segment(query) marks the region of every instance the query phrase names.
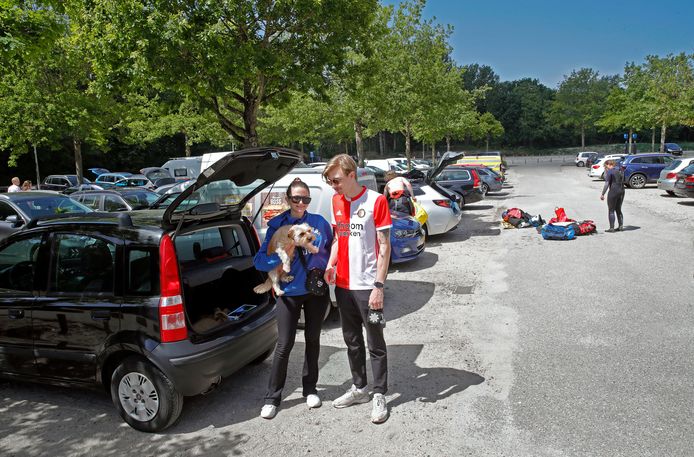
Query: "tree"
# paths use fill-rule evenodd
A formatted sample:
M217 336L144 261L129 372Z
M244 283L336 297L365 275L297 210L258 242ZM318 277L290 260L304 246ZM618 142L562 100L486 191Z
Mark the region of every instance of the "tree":
M288 0L284 1L220 0L201 2L171 2L167 0L128 0L101 2L90 7L85 39L90 44L96 63L96 73L104 88L118 84L165 87L201 103L215 115L222 128L246 147L258 145L257 125L260 109L265 105L285 102L291 91L306 92L310 89L322 94L326 87L326 72L342 68L348 49L360 51L368 45L368 26L377 8L377 0Z
M178 135L182 135L184 140L185 156L192 156L192 145L207 142L219 147L227 145L231 142L229 136L221 127L212 113L199 107L196 103L189 99L181 99L176 93L159 93L150 97L138 94L127 94L127 107L124 111L125 119L121 121L121 125L126 131L122 139L131 144L150 143L164 137Z
M660 152L664 152L667 128L676 125L694 125L694 70L692 66L693 57L682 53L677 55L669 55L663 58L655 56L647 56L646 61L642 67L642 73L645 77L644 101L647 111L652 114L653 124L661 127L661 133Z
M53 3L60 6L60 2L42 1L8 0L0 0L0 68L19 67L52 47L54 41L64 33L67 25L66 17L53 7Z
M490 90L499 84L500 80L499 76L495 73L491 67L486 65L472 64L462 66L463 74L462 80L464 89L470 92L477 91L485 91ZM477 97L476 104L477 110L481 113L488 112L486 97Z
M556 125L574 127L580 131L581 139L581 147L585 149L586 130L592 128L602 115L605 109L604 101L612 88L616 85L615 77L600 77L597 71L589 68L583 68L577 71L575 70L561 82L555 96L550 113L550 118Z
M489 144L491 139L503 135L504 131L503 125L495 118L494 118L493 114L487 112L479 116L478 129L481 135L485 139L486 149L488 152L489 148Z

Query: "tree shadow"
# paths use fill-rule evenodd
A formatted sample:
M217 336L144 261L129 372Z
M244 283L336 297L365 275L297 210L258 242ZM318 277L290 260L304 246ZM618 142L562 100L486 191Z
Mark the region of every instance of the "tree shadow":
M642 227L630 225L625 225L622 230L625 231L633 231L638 230Z
M478 385L485 381L484 377L476 373L451 367L422 367L417 364L417 360L423 349L423 344L415 344L411 345L388 345L388 375L389 381L388 394L391 398L388 403L389 409L396 408L404 403L415 402L434 403L438 401L463 392L470 386ZM337 387L325 386L329 392L335 389L333 395L339 396L352 385L352 379L348 378L343 384ZM370 363L367 359L367 365L369 380L373 379L370 369Z

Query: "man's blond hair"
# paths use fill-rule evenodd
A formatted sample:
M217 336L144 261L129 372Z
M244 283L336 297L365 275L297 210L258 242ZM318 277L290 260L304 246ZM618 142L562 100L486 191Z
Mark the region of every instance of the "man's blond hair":
M334 169L339 168L342 170L345 176L352 172L356 172L357 168L356 162L347 154L340 154L333 157L326 165L322 174L323 177L326 182L330 182L328 176Z

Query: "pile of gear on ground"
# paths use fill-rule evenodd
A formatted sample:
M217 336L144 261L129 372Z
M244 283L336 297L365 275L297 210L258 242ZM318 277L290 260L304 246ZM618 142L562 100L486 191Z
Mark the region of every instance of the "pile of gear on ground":
M555 208L555 216L546 223L540 215L532 216L521 209L517 208L510 208L502 213L502 224L504 228L520 228L533 227L537 228L545 240L571 240L578 236L591 234L596 232L596 224L591 220L576 221L567 217L564 208Z

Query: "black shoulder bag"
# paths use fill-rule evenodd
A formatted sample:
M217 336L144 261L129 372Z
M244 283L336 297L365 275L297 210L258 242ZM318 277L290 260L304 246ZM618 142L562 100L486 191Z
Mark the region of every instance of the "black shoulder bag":
M308 292L314 295L321 296L326 295L328 291L328 286L324 279L325 270L316 268L308 269L307 263L303 253L303 248L297 248L299 257L304 269L306 270L307 274L305 286Z

